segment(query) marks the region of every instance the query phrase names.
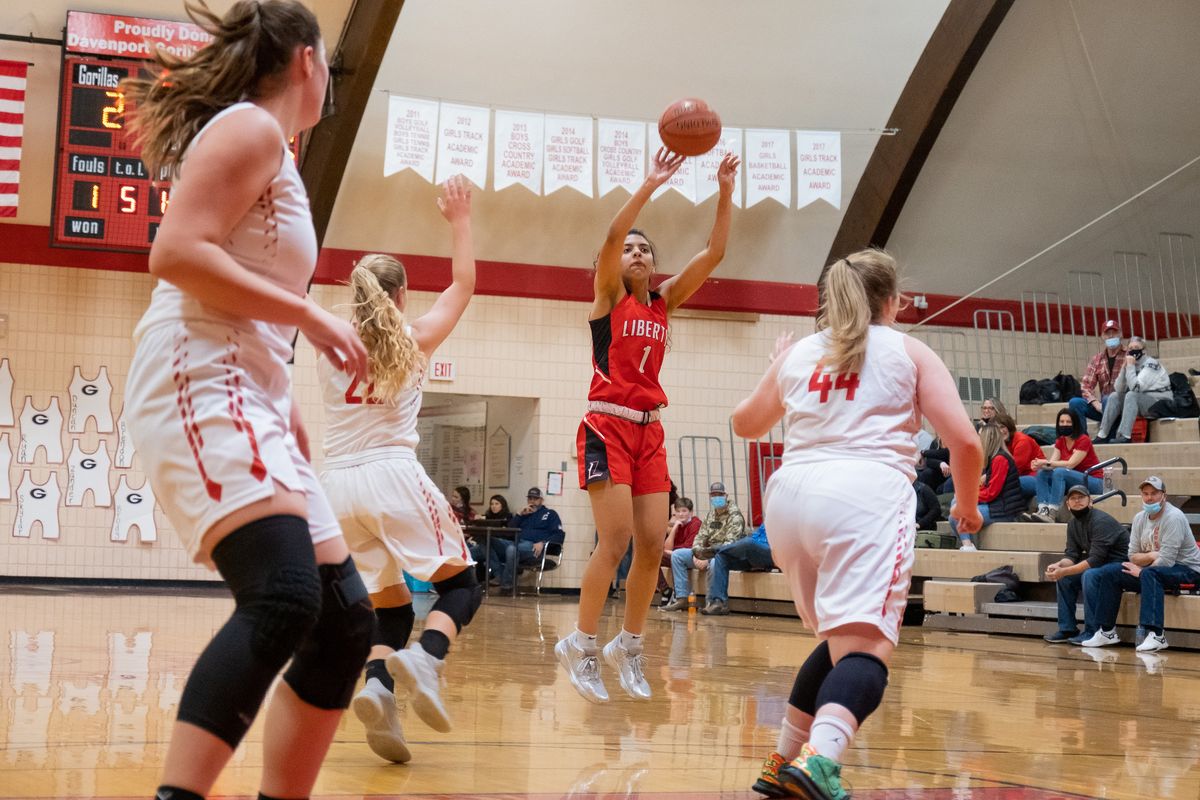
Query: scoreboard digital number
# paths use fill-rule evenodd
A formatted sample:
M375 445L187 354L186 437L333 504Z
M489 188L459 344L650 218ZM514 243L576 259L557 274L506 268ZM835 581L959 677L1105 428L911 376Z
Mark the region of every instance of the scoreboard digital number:
M142 62L66 55L63 64L63 83L60 95L58 157L53 207L52 245L123 251L148 251L170 201L170 182L151 175L127 133L126 124L131 108L119 87L120 81L142 69Z

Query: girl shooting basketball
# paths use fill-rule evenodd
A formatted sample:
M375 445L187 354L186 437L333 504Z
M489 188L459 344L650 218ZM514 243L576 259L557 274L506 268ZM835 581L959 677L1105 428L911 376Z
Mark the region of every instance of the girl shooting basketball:
M366 352L352 326L323 310L305 294L317 257L317 242L304 187L288 149L288 140L319 121L329 75L316 18L302 4L288 0L239 0L220 18L199 1L184 4L189 16L215 38L186 60L158 51L159 77L126 81L124 88L138 110L133 124L151 173L176 173L171 202L150 252L149 269L159 280L135 334L137 346L125 389L130 432L158 500L195 560L215 566L235 598L236 610L199 657L183 691L157 798L187 800L205 797L252 722L277 673L290 661L268 709L264 732L261 798L307 798L367 655L373 619L367 593L307 459L304 430L292 397L288 365L297 328L334 366L356 376L366 374Z
M822 272L818 282L820 303L816 334L803 339L776 357L752 395L736 407L731 424L737 436L758 439L784 418L786 425L784 461L768 482L764 509L773 559L788 579L799 616L821 641L799 671L789 699L776 751L767 760L755 789L768 796L836 800L848 797L840 781L840 758L862 723L880 704L887 681L888 662L896 644L913 565L916 443L922 413L928 418L951 451L952 472L958 493L954 516L959 532L974 533L982 526L977 501L982 449L949 372L928 346L892 328L901 304L894 261L886 252L871 249L840 259Z
M656 585L662 548L662 526L671 485L659 412L668 403L658 377L666 352L669 315L701 286L724 257L730 224L734 179L741 160L727 153L718 168L719 196L715 219L708 243L681 271L652 291L649 284L658 266L655 248L644 233L631 227L654 191L672 177L684 158L660 149L644 182L614 217L598 257L594 280L595 297L589 318L593 347L593 371L588 408L577 435L580 486L587 489L597 527L598 543L584 571L576 630L556 644L556 654L574 686L586 700L599 703L609 698L599 672L598 625L611 581L632 537L635 549L627 585L623 630L603 648L603 659L617 672L622 689L636 699L649 699L651 691L642 668L642 631Z

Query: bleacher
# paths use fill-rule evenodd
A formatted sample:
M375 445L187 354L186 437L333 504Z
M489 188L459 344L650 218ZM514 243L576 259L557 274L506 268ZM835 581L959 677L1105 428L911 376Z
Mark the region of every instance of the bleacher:
M1054 583L1043 579L1047 565L1062 558L1066 540L1066 523L994 523L977 536L977 553L954 550L918 549L915 556L908 622L922 619L927 628L967 632L1042 635L1056 629L1057 610ZM1112 475L1114 488L1128 493L1128 503L1123 507L1115 496L1096 506L1123 523L1130 523L1141 507L1139 485L1146 475L1159 474L1166 483L1171 502L1190 514L1194 532L1200 532L1200 420L1194 419L1150 420L1147 443L1096 446L1101 461L1120 455L1128 464L1128 475L1115 468ZM730 573L730 608L735 611L794 614L787 583L781 573L737 572ZM1200 594L1165 597L1165 622L1171 647L1200 648ZM1200 366L1200 338L1159 343L1159 351L1173 372ZM1003 585L971 582L971 578L1010 564L1020 579L1019 602L997 603L994 598ZM1066 404L1017 406L1016 416L1019 426L1053 425L1056 411ZM1117 623L1123 642L1133 642L1140 598L1126 593ZM705 595L707 572L692 572L693 585L698 596ZM1081 605L1076 612L1081 625L1084 612ZM948 523L942 522L939 529L949 533Z

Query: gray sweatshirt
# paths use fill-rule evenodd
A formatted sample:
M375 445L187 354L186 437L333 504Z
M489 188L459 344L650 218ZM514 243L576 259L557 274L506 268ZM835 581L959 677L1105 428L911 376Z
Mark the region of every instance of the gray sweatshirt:
M1185 515L1180 509L1164 501L1164 509L1157 520L1151 520L1148 513L1144 511L1137 514L1133 521L1130 542L1130 552L1145 553L1157 551L1159 555L1152 567L1169 567L1179 564L1200 573L1200 551Z
M1156 359L1148 355L1144 355L1134 366L1123 365L1114 383L1114 392L1132 391L1147 393L1170 392L1171 388L1168 373Z

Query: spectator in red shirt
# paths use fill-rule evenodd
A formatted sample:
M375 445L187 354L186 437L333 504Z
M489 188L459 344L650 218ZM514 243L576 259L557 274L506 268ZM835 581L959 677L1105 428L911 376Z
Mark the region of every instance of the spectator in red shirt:
M1044 458L1044 452L1036 440L1018 430L1015 421L1006 413L998 413L994 420L1006 431L1006 445L1016 465L1023 497L1027 500L1035 496L1037 491L1036 470L1032 465L1032 460Z
M691 548L702 524L701 519L694 515L694 504L689 498L679 497L673 505L673 514L668 525L661 562L661 567L670 568L673 550L681 548ZM665 606L671 603L673 598L673 591L665 573L660 567L658 586L658 590L661 596L661 605Z
M1104 325L1103 337L1105 349L1093 356L1087 366L1081 385L1082 397L1069 399L1068 404L1070 409L1080 420L1086 434L1086 419L1101 421L1103 410L1115 388L1115 380L1124 364L1126 353L1121 342L1121 333L1118 323L1114 320L1107 320Z
M979 506L984 526L994 522L1014 521L1025 508L1026 500L1022 495L1017 467L1013 458L1005 446L1006 431L1001 426L989 424L980 429L979 433L986 466L980 479ZM973 551L977 549L969 533L959 533L954 516L950 514L950 525L953 532L960 536L962 551Z
M1038 513L1032 516L1038 521L1053 522L1068 486L1079 484L1086 486L1091 494L1100 494L1103 486L1101 470L1091 470L1099 461L1090 438L1083 428L1084 423L1068 408L1062 408L1056 416L1056 427L1055 458L1049 459L1042 458L1033 460L1032 465L1038 471L1037 478Z

